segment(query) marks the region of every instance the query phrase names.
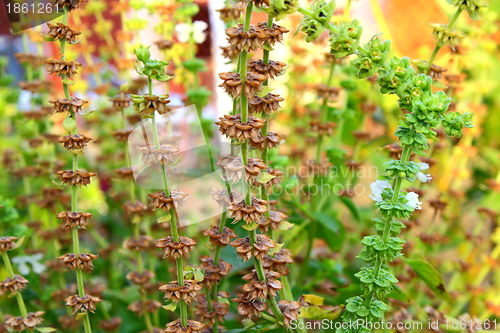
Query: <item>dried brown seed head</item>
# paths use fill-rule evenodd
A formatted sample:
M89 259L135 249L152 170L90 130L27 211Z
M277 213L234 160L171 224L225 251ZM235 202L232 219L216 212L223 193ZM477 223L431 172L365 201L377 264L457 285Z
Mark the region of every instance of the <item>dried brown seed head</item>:
M167 333L194 333L200 331L204 328L205 325L199 322L192 320L188 320L187 322L187 326L183 327L180 319L178 319L167 324L164 332Z
M57 214L57 218L62 220L62 225L66 228L81 228L85 229L87 225L87 220L91 218L93 214L84 212L78 212L64 211Z
M65 299L66 303L66 305L72 307L73 309L73 313L75 313L79 311L81 312L85 312L89 311L93 313L95 312L96 308L96 304L101 302L101 298L93 296L87 294L82 297L80 297L77 295L72 295Z
M184 285L179 287L178 281L172 281L167 284L160 286L158 290L165 292L164 298L171 301L176 303L182 300L187 304L189 304L195 299L197 291L201 290L202 286L197 281L193 280L184 280Z
M60 256L56 258L62 261L68 269L73 270L77 269L84 270L93 270L93 265L92 261L98 258L98 255L87 253L81 253L77 255L72 253L71 253Z
M167 236L156 241L156 247L161 248L162 250L162 254L163 258L174 257L176 260L182 256L189 257L190 253L195 245L196 245L196 241L190 238L183 236L179 237L178 241L174 241L173 236Z

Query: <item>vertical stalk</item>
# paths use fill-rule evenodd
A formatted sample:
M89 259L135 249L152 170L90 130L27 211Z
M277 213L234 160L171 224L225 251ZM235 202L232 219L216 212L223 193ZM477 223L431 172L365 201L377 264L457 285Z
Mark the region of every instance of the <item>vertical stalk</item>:
M26 319L28 314L27 309L20 291L16 291L16 298L21 314L24 319ZM14 272L7 251L2 251L2 257L9 277L12 278L14 277Z
M76 269L77 288L79 297L85 296L83 273L81 269ZM78 209L77 199L78 201L78 189L76 185L71 186L71 210L77 213ZM72 232L73 251L77 256L80 252L79 239L79 228L73 228ZM92 333L88 312L83 318L83 322L85 333ZM65 61L65 49L66 43L65 39L60 39L60 50L61 60ZM64 82L67 77L63 75L63 88L66 99L71 99L69 88L68 84ZM72 170L75 171L78 169L78 154L73 153L72 164ZM73 134L78 134L78 129L76 119L76 113L72 111L67 116L74 119L76 125ZM68 10L66 6L64 7L63 24L67 25L68 17Z
M392 199L392 203L396 203L398 201L402 184L403 178L397 177L394 183L394 191ZM382 238L382 242L386 243L390 234L390 232L392 217L390 217L385 219L385 225L383 231ZM411 146L404 145L401 158L401 163L407 163L409 160L412 151ZM378 255L374 264L374 275L376 279L382 266L383 262ZM366 296L365 303L365 307L369 308L374 296L374 290Z
M248 52L244 50L241 52L240 65L240 77L242 81L241 106L241 122L248 122L248 101L244 91L244 84L247 74L247 68ZM253 6L253 2L249 1L247 5L244 24L244 28L247 32L250 28ZM257 258L253 257L254 266L258 277L260 281L266 281L264 270L261 262ZM282 314L275 299L273 298L269 298L268 303L278 321L282 321ZM242 154L242 164L246 167L248 160L248 145L246 141L242 146L241 150ZM255 229L248 232L250 243L253 245L256 241L256 231ZM251 196L250 189L248 186L247 189L245 199L247 205L251 205Z
M175 211L171 214L172 220L171 218L170 225L173 239L177 242L179 239L179 233L177 223L178 217L174 207L173 210ZM179 286L184 286L183 261L183 257L176 258L177 281ZM179 300L180 314L182 326L186 327L188 318L187 308L187 304L183 300ZM164 192L166 196L170 196L170 191L168 185L166 174L165 166L160 163L160 167ZM152 129L155 147L159 150L160 145L157 127L155 117L152 118ZM148 77L148 93L150 97L152 94L152 80Z
M304 260L303 265L303 269L300 275L299 281L303 281L307 273L307 269L309 266L310 259L314 242L315 236L317 229L317 223L316 219L312 219L310 229L308 236L308 243ZM321 156L323 145L324 135L318 132L318 137L316 153L315 160L316 164L321 164ZM321 106L320 115L320 123L326 123L328 116L328 100L329 99L325 98ZM335 67L335 62L333 61L330 67L329 75L328 77L327 86L331 86L333 79ZM316 188L316 194L319 190L320 185L321 177L320 175L314 175L313 183ZM311 209L314 213L317 209L317 194L311 197Z
M444 45L441 45L438 41L428 61L429 66L431 66L433 63L439 51L442 47ZM462 10L461 6L458 6L457 9L454 14L451 18L448 24L448 28L452 28L455 22L456 22L462 11Z

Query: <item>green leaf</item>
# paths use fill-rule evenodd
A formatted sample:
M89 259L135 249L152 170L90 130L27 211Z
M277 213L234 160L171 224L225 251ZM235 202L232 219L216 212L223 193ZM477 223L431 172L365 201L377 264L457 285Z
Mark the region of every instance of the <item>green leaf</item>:
M19 238L16 242L14 247L11 249L15 249L21 247L25 239L25 235L23 235L23 236Z
M262 172L257 179L258 182L262 184L266 183L276 177L266 172Z
M171 220L172 216L169 214L167 214L161 217L157 220L158 223L162 223L169 222Z
M433 292L442 299L446 301L451 304L453 304L454 300L446 289L442 275L439 272L432 264L425 260L426 259L419 255L415 255L410 259L404 259L413 270Z
M74 85L74 81L72 81L72 80L68 78L64 78L63 80L62 78L62 83L68 85Z
M87 314L86 312L81 312L77 314L75 318L78 321L83 319Z
M283 221L281 222L280 222L279 226L279 230L288 230L292 228L296 224L291 223L287 221Z
M49 327L36 327L38 328L34 328L38 331L44 333L55 332L56 330L55 328Z
M268 86L264 86L262 90L257 93L256 95L260 97L264 97L268 95L273 89Z
M347 197L341 196L339 198L342 203L347 207L357 222L361 221L361 219L359 211L357 207L357 205L355 205L351 198Z
M197 269L194 273L194 280L195 280L199 282L203 281L204 279L204 275L202 271L198 270Z
M268 253L269 255L273 255L279 252L282 248L284 244L285 243L277 243L277 246L269 250Z
M304 294L302 297L305 302L311 304L315 306L323 305L324 303L324 298L313 294Z
M162 306L162 308L168 311L175 312L177 307L177 304L175 303L171 303L173 304L170 304Z
M316 237L324 240L332 251L338 251L341 247L346 237L345 229L341 222L332 216L326 213L322 212L317 212L312 215L316 218L318 225L316 232Z
M434 80L432 86L433 84L433 87L441 89L445 89L448 88L443 82L439 80Z
M254 223L250 223L252 224L246 224L242 225L242 228L248 231L252 231L258 228L258 224Z
M43 40L48 42L52 42L57 40L47 35L42 35Z
M303 318L313 320L321 320L325 319L330 320L334 320L338 318L342 311L343 307L342 304L338 306L317 306L301 307L300 310L299 318Z

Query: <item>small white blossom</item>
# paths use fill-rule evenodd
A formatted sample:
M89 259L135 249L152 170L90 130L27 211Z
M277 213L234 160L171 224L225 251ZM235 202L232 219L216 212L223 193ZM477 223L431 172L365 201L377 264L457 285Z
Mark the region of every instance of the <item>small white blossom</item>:
M418 200L419 196L417 193L413 192L408 192L406 196L407 201L408 200L407 204L417 210L418 210L422 209L421 204L423 203Z
M41 253L31 255L23 256L19 256L12 258L12 262L17 265L18 270L21 275L27 275L31 272L28 264L30 264L34 273L39 274L43 273L46 269L46 266L38 262L40 260L43 258L43 254Z
M388 188L392 188L391 184L387 181L376 180L376 181L370 184L370 186L372 193L372 194L368 196L373 200L378 202L383 200L382 199L381 195L384 189Z
M420 170L417 174L417 178L423 183L431 182L429 181L432 180L432 176L429 174L425 174L422 172L421 171L429 169L429 167L428 163L418 163Z
M206 39L206 35L205 31L208 27L207 23L203 21L198 20L191 23L193 24L187 23L180 23L175 26L175 32L176 30L178 40L182 43L186 43L190 41L191 36L195 42L195 43L199 44L203 43Z

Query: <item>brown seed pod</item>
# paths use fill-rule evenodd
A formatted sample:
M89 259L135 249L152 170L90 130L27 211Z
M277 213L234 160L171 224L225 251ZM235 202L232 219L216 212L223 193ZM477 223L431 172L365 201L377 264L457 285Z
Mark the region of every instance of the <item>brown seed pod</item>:
M290 327L291 321L297 321L301 306L300 302L295 301L281 300L278 302L278 306L283 315L284 323L286 327Z
M59 176L62 183L71 186L86 186L90 184L90 178L95 176L98 174L94 173L80 170L72 171L74 170L62 170L54 173Z
M58 139L58 142L63 144L64 148L70 151L80 151L88 145L86 144L92 140L93 139L82 134L73 134L71 135L63 136Z
M266 40L269 38L268 34L266 30L261 28L254 25L251 25L247 31L242 24L238 24L238 26L226 29L226 33L228 42L232 48L240 52L244 50L248 52L255 51L261 48Z
M269 60L269 64L265 64L263 60L259 59L260 60L252 60L248 62L248 67L250 71L255 72L267 76L271 79L273 79L278 76L283 72L287 65L286 63L279 61Z
M178 281L171 281L167 284L160 286L158 290L165 292L164 298L171 301L175 303L183 300L186 304L190 304L194 300L196 296L196 292L202 289L202 286L197 281L193 280L184 280L184 285L179 287Z
M269 202L259 198L253 197L250 206L246 204L245 200L242 200L236 203L232 203L228 208L229 216L237 221L244 221L249 224L260 221L264 213L268 210L268 206Z
M47 36L57 40L64 39L68 42L73 44L77 42L77 38L81 33L81 32L73 30L68 26L60 22L55 24L47 23L49 30L47 34Z
M77 62L70 62L61 60L53 59L49 59L44 62L47 66L47 71L51 74L55 74L60 77L72 77L76 75L78 68L82 66L82 64Z
M62 223L63 227L68 228L79 228L86 229L87 223L88 225L87 220L91 218L92 214L91 213L81 212L76 212L64 211L57 214L57 218L62 220Z
M143 316L144 310L148 312L152 313L156 312L161 306L161 303L155 300L147 300L143 301L139 300L130 304L127 308L129 310L135 313L139 316Z
M203 234L204 236L208 236L209 240L212 245L217 246L223 247L229 244L230 243L232 238L236 238L237 236L232 229L225 227L224 226L222 232L219 231L219 227L217 226L212 226L211 228L204 231Z
M101 298L93 296L87 294L82 297L80 297L77 295L72 295L65 299L66 303L66 305L72 307L73 309L73 313L75 313L79 311L81 312L85 312L89 311L93 313L95 312L96 308L96 304L101 302Z
M212 289L213 285L219 284L226 275L231 271L232 265L228 263L221 259L216 266L212 257L208 256L201 256L199 260L203 263L199 266L204 270L204 279L202 283L208 288Z
M262 113L269 114L277 111L281 108L280 103L285 100L279 95L269 93L266 96L262 97L255 95L248 100L249 108L249 113Z
M82 106L88 103L89 102L76 97L71 97L71 99L61 98L62 99L49 100L50 103L53 104L53 112L55 113L70 112L80 113L82 110Z
M56 258L62 261L68 269L73 270L79 269L82 270L93 270L93 265L92 261L98 258L98 255L87 253L81 253L77 255L72 253L71 253L60 256Z
M199 295L201 296L197 296L197 300L200 304L195 306L196 308L195 312L194 312L197 317L197 319L206 323L212 327L216 322L216 321L220 322L224 322L224 319L228 312L229 304L215 301L216 300L211 300L211 309L209 308L208 303L204 295Z
M126 239L123 243L123 247L130 250L135 251L147 251L152 249L155 247L154 242L154 240L150 237L145 235L141 235L138 237L133 237Z
M128 280L137 285L143 286L148 283L151 282L149 281L155 277L155 276L154 272L148 270L144 270L142 273L135 271L129 272L126 277Z
M237 309L238 313L246 318L252 318L253 316L260 317L260 313L266 310L267 306L266 302L259 299L253 299L253 300L245 298L245 295L239 293L237 298L231 300L238 303Z
M262 300L266 300L268 296L275 297L278 291L283 288L282 282L277 279L282 275L278 273L273 271L269 271L265 272L265 280L261 282L255 270L251 271L253 272L247 274L242 277L242 280L249 281L240 288L244 293L246 299L253 300L258 299Z
M266 216L262 216L260 220L255 222L259 225L259 229L263 232L267 232L270 225L272 230L278 230L281 222L285 221L288 216L285 214L279 211L274 210L270 210L268 219Z
M14 331L21 332L27 329L31 331L37 326L41 324L43 320L42 317L45 312L43 311L39 311L33 312L28 313L27 317L23 318L22 316L8 318L5 323L7 327Z
M276 244L268 235L258 234L256 243L251 244L249 237L237 239L230 243L231 246L235 247L238 254L245 262L251 259L252 255L259 260L262 260L265 255L267 254L270 249L276 247Z
M163 191L147 195L153 200L150 205L153 211L160 209L165 212L169 212L172 209L181 207L185 201L185 198L189 195L181 191L175 190L170 190L170 196L165 195L165 192Z
M13 249L16 245L15 241L19 238L16 237L4 236L5 237L0 237L0 251L9 251Z
M8 277L4 280L0 282L0 291L5 292L12 292L12 293L23 290L25 289L28 283L28 280L21 276L16 274L12 278Z
M220 133L230 138L234 138L241 142L245 141L250 139L250 143L253 142L259 143L265 140L261 133L261 129L265 124L266 120L251 116L248 116L247 122L241 122L241 114L236 115L224 115L224 117L220 117L218 122L214 123L219 126Z
M187 326L182 326L181 320L179 319L178 319L167 324L164 332L167 333L194 333L202 330L205 326L205 325L197 321L192 320L188 320L187 322Z
M196 245L196 241L190 238L183 236L179 237L178 241L174 241L173 236L167 236L160 239L156 241L156 247L161 248L162 250L162 258L174 257L176 260L182 256L189 257L190 253L195 245Z
M119 317L111 317L110 319L104 320L103 320L99 323L99 327L108 332L110 332L114 331L118 329L122 322L122 319Z
M281 144L282 140L284 140L285 136L284 134L276 132L268 132L266 136L262 136L255 138L253 138L248 142L249 146L259 150L264 150L264 148L273 149L277 147Z
M228 72L224 72L219 74L220 80L221 78L224 82L218 86L221 87L230 95L234 98L239 97L243 90L246 97L250 98L260 91L261 91L263 87L262 83L268 79L268 76L253 72L248 72L244 81L241 78L240 73Z

